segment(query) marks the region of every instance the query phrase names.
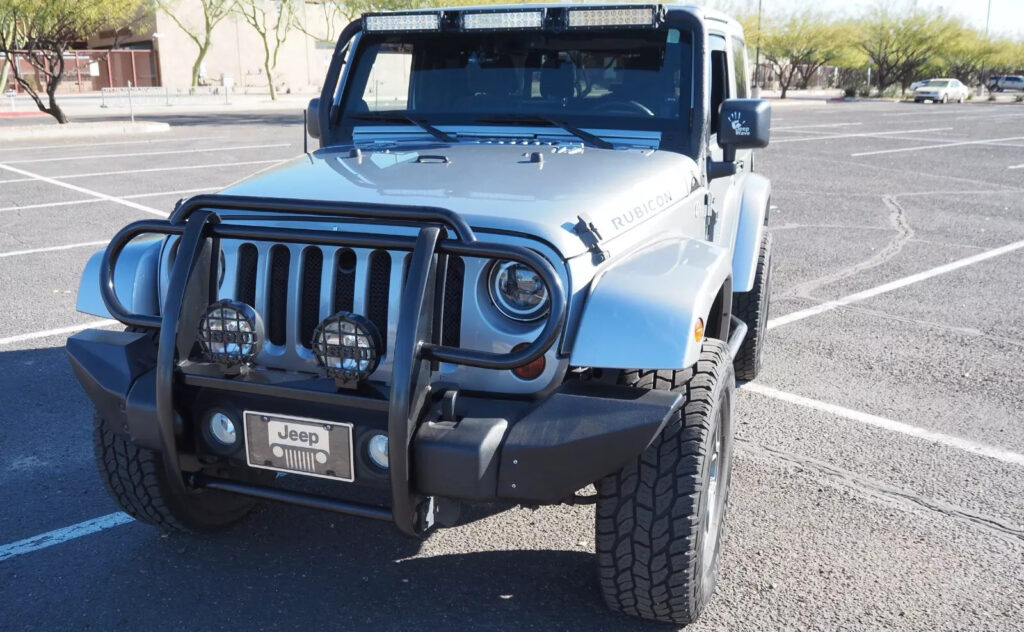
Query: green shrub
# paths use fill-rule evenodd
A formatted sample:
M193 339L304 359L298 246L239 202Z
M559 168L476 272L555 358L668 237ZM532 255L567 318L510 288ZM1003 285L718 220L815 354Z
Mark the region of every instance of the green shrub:
M994 94L990 94L987 100L991 102L991 101L995 101L997 100L995 95Z
M852 98L856 96L857 90L855 87L848 87L844 89L844 93L845 97L850 98Z
M1021 103L1019 102L1024 102L1024 94L1018 94L1015 98L1015 102Z

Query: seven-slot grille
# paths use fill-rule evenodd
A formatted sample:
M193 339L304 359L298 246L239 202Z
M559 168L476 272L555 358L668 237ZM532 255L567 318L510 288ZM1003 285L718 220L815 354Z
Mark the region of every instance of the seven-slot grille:
M236 242L225 240L222 244L225 254L226 268L219 298L232 298L252 305L263 318L267 343L257 361L260 365L291 370L316 370L315 359L310 348L314 330L323 318L340 311L348 311L366 316L376 326L384 342L381 364L374 378L389 380L391 365L389 356L396 334L401 290L405 283L410 253L400 251L255 242ZM466 268L462 259L453 256L448 259L443 296L444 302L441 317L441 340L443 345L458 346L460 341L461 317Z

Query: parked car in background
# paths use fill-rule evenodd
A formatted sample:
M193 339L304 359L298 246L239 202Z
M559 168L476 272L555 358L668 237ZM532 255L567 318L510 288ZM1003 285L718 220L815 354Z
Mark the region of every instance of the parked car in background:
M986 88L988 88L991 92L997 90L998 82L1004 77L1000 75L992 75L988 77L985 83Z
M936 103L946 103L950 101L955 101L962 104L967 98L970 91L969 88L956 79L932 79L914 91L914 98L915 102L922 102L930 100Z
M996 91L1016 90L1020 91L1024 91L1024 76L1018 75L1001 76L995 85Z

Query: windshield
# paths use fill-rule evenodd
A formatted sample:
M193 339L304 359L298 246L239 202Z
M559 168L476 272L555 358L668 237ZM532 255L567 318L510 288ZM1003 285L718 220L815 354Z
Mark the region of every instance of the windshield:
M364 33L350 73L343 106L347 126L409 121L407 117L433 125L504 124L529 124L547 119L578 128L686 132L692 103L692 34L676 29L647 29L570 33L525 32L515 33ZM365 114L381 113L374 122ZM403 116L383 116L390 112Z
M949 85L949 81L945 80L931 80L926 83L926 87L946 87Z

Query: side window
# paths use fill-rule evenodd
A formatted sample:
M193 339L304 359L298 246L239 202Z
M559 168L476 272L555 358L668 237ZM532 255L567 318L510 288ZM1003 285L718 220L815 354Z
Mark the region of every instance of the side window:
M710 34L709 41L711 51L709 87L710 93L710 114L711 134L717 133L719 121L719 109L724 100L729 98L728 73L726 50L726 41L723 35Z
M734 91L735 98L748 98L748 72L746 52L746 47L744 41L734 37L732 40L732 48L735 71L734 76L735 80Z

